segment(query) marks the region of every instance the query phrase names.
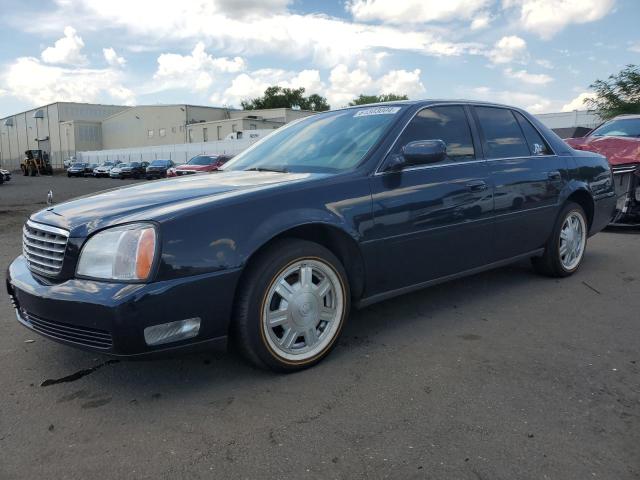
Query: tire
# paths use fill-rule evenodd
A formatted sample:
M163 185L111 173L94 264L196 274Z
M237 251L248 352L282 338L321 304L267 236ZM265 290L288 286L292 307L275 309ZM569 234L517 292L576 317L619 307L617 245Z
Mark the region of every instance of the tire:
M326 357L335 345L349 313L350 303L350 291L346 273L340 261L327 248L312 242L294 239L284 239L276 242L258 255L248 266L238 287L231 335L243 356L256 366L280 372L292 372L311 367ZM270 311L276 324L269 326L267 319ZM288 288L281 287L286 283ZM284 300L287 295L290 301Z
M70 179L72 176L69 172L67 175Z
M588 221L584 210L578 203L568 202L562 209L554 227L552 234L545 247L544 254L540 257L532 258L532 263L536 271L541 274L558 278L570 276L577 271L582 263L586 249L588 233ZM561 248L569 252L565 254L561 253ZM570 238L565 239L568 231Z

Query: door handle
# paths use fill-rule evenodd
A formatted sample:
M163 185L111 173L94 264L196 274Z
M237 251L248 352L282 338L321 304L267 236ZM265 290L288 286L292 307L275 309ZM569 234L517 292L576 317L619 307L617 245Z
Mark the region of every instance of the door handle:
M466 188L470 191L474 192L478 192L487 190L488 187L485 181L480 180L478 181L473 181L466 184Z
M561 180L562 177L560 172L558 171L550 171L552 172L548 172L547 175L548 179L552 181L557 181Z

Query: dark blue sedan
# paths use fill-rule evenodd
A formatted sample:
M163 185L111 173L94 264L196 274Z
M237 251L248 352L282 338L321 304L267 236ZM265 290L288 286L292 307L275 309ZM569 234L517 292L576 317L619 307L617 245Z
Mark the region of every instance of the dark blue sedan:
M279 129L227 163L219 174L184 177L112 190L46 208L32 215L24 227L23 252L9 267L7 286L21 324L61 343L115 355L133 356L166 350L182 350L223 345L231 337L250 362L279 371L293 371L313 365L327 355L338 339L352 305L359 307L455 278L529 258L537 271L556 278L573 274L583 262L588 237L600 231L609 221L616 204L610 168L603 155L573 150L524 110L500 105L460 101L417 101L347 108L305 118Z

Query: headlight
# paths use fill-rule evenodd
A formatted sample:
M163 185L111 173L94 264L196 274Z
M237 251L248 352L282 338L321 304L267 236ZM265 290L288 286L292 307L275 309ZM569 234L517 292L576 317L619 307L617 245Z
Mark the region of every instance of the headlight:
M149 278L156 254L156 230L151 224L130 224L107 229L92 236L83 246L76 272L78 276L82 276L110 280L142 281Z

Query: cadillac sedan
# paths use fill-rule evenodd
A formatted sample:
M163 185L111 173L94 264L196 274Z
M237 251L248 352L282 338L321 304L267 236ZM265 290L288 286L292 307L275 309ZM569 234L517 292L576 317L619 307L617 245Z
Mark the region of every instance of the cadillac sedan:
M23 228L23 253L9 266L7 285L20 324L67 345L123 356L225 345L230 338L253 364L281 371L295 371L317 363L331 352L353 306L360 307L452 279L529 258L536 270L551 277L566 277L577 271L584 259L588 238L609 223L616 202L609 163L601 154L573 150L527 112L507 106L461 101L415 101L342 109L308 117L283 127L228 162L219 174L189 176L117 189L51 206L32 215Z

